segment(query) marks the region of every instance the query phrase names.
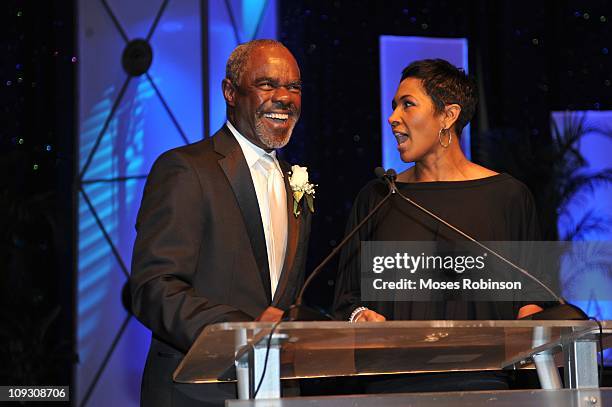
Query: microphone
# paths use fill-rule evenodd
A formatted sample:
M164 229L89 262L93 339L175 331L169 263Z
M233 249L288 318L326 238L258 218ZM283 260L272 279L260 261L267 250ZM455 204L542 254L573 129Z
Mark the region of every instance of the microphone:
M381 167L377 167L374 172L377 178L385 180L389 186L389 192L377 204L344 238L332 251L312 272L306 280L298 294L295 302L285 313L282 320L296 321L332 320L331 317L309 307L303 305L303 297L306 290L313 280L347 243L382 206L391 196L397 192L395 185L396 172L392 168L386 171Z
M392 169L384 170L384 167L377 167L374 172L377 178L382 179L387 183L390 189L392 194L398 193L395 183L397 176L396 170Z
M580 308L568 303L564 298L556 294L552 289L526 270L520 267L492 249L472 237L463 231L441 218L403 194L396 188L395 183L396 172L392 169L388 169L383 175L393 191L401 198L429 216L469 240L507 264L541 286L551 295L555 298L559 305L548 308L523 318L525 320L588 320L589 318Z

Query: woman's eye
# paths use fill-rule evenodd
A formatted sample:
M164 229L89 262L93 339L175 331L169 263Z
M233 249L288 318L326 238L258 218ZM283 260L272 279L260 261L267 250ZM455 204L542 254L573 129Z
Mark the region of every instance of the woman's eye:
M406 100L403 103L403 107L406 108L412 106L413 106L415 105L411 102Z

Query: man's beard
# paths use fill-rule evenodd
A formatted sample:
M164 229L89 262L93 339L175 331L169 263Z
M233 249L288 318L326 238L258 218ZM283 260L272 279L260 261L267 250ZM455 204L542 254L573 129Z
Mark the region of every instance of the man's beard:
M256 135L261 142L264 146L270 149L277 149L282 148L287 145L290 139L297 120L290 116L289 123L290 127L282 133L276 134L272 131L266 128L261 119L257 118L256 120L255 131Z

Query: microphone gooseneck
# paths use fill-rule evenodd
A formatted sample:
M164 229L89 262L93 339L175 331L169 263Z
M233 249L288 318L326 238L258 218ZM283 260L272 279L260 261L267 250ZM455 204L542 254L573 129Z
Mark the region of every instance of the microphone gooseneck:
M294 308L302 306L304 293L312 281L320 272L337 254L346 244L362 227L396 191L394 181L396 174L394 170L389 170L393 172L386 171L381 167L377 167L374 172L378 179L385 179L390 186L389 192L384 196L382 200L378 202L376 206L356 225L332 251L312 272L306 280L298 294L295 303L291 308Z

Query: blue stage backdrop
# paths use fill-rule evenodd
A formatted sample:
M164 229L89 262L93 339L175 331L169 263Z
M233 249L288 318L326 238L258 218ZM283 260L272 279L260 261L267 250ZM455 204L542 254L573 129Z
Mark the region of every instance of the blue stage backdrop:
M77 347L79 361L75 369L75 389L72 398L77 406L138 406L140 382L150 338L150 332L131 316L122 304L122 290L128 277L135 231L134 225L146 177L154 160L165 150L199 140L222 125L225 115L225 108L220 89L226 59L237 44L255 38L276 38L276 2L263 0L210 1L192 0L78 0L79 96L79 189L77 307ZM122 66L122 54L135 39L143 40L140 46L131 52L137 62L142 61L149 45L153 56L150 67L129 75Z
M561 134L572 131L581 121L586 131L577 146L587 163L581 174L593 174L611 168L610 155L612 151L612 111L565 111L552 113L553 123ZM578 224L596 225L573 239L575 240L597 242L612 242L612 186L596 184L594 188L576 196L567 204L566 209L560 216L558 225L560 239L567 239ZM612 320L612 303L609 299L612 291L612 276L610 272L611 264L600 267L575 267L562 269L561 274L563 289L563 296L573 303L581 307L587 314L600 320ZM612 352L608 349L605 353L606 365L612 365Z
M224 123L224 104L220 90L226 58L236 45L254 38L276 38L277 27L276 0L131 0L78 0L79 114L78 236L77 319L77 350L80 358L75 370L74 404L79 406L138 405L140 381L150 335L126 310L122 303L122 290L127 280L135 232L134 224L146 176L155 158L165 150L201 139ZM394 140L386 120L402 66L390 66L392 53L405 52L402 63L426 57L442 57L467 70L467 43L465 39L440 39L413 37L382 37L380 41L383 145L383 161L385 167L403 168L389 157L397 157ZM577 290L590 290L594 298L582 304L590 315L609 319L612 305L597 300L597 288L610 286L610 276L585 275L567 282L564 293L571 301ZM586 138L580 148L594 170L609 163L606 153L612 151L609 140L595 136ZM601 215L610 216L610 189L598 189L586 201ZM122 57L129 43L133 48L128 52L136 63L130 76L122 66ZM561 222L576 222L587 207L583 201L570 204L573 221L564 218ZM589 119L610 123L610 112L587 112ZM151 65L138 71L138 65L145 61L149 46L152 52ZM610 234L585 236L589 240L610 240ZM469 152L469 130L462 137ZM560 231L568 230L568 223L560 223Z

